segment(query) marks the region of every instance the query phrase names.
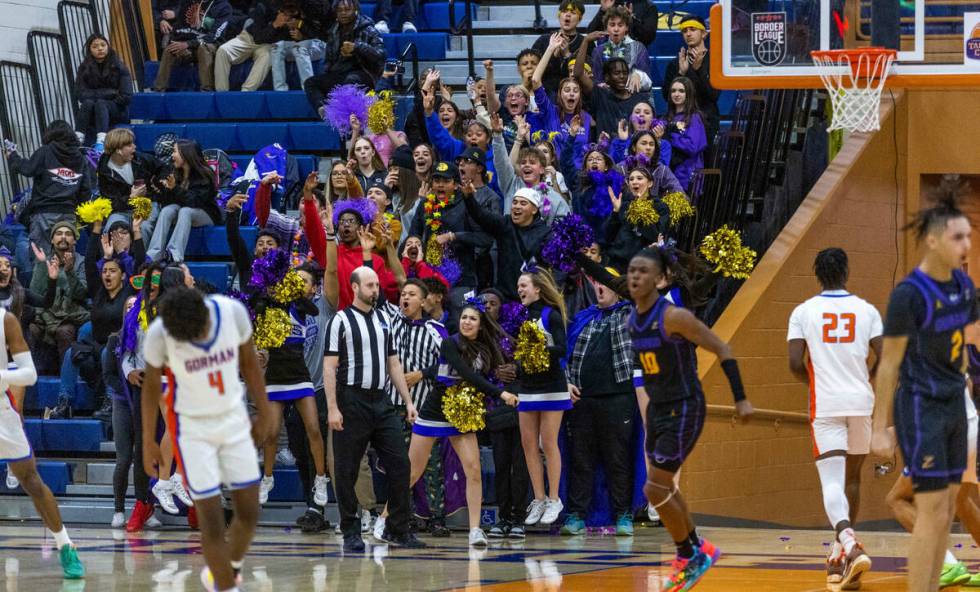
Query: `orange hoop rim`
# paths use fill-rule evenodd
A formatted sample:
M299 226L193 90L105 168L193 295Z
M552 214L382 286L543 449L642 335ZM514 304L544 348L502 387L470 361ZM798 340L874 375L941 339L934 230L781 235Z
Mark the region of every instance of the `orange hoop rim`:
M897 57L897 50L876 46L867 47L852 49L812 50L809 55L814 58L833 58L846 57L851 61L864 55L876 57L884 55L889 55L893 58Z
M827 67L833 65L842 66L845 59L851 70L854 79L866 79L870 80L887 78L890 66L897 57L897 50L875 46L860 48L852 49L814 50L809 52L817 67ZM882 58L886 59L884 67L879 70L877 65ZM824 65L823 61L832 62ZM867 58L863 62L861 58Z

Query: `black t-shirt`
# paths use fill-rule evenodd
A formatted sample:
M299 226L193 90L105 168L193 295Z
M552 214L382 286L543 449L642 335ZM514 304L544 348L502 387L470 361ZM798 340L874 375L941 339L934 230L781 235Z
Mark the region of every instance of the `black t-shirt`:
M961 395L965 387L965 372L967 368L967 358L964 348L964 329L966 325L976 321L978 317L975 288L966 274L956 269L950 282L939 282L916 269L894 289L890 298L884 326L884 336L889 337L908 336L908 342L900 373L900 389L932 398L948 398Z
M618 98L610 89L600 86L594 86L590 97L588 110L592 115L595 122L595 133L598 134L604 131L614 138L618 132L618 122L622 119L628 120L636 104L642 102L651 102L648 92L636 93L625 99Z

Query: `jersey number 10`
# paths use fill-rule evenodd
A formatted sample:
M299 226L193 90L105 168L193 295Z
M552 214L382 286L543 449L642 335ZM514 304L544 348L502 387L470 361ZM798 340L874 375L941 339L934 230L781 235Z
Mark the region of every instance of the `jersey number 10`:
M643 367L644 374L653 375L659 374L660 370L656 355L654 352L643 352L638 356Z
M841 313L840 315L833 313L824 313L823 316L824 323L823 328L823 342L828 344L843 343L853 343L855 340L855 327L856 317L854 313ZM838 331L840 326L843 334Z

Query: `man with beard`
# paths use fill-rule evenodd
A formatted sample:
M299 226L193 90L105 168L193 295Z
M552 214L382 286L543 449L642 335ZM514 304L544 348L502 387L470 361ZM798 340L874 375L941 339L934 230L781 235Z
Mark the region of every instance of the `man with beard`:
M50 257L56 259L61 269L58 275L56 292L54 304L38 313L30 329L34 345L56 346L57 350L57 360L43 360L47 363L41 368L52 373L63 358L67 350L75 340L79 327L89 320L89 313L85 306L88 291L84 268L84 257L74 251L77 238L74 222L62 219L52 226L50 239L53 249L49 255L32 243L32 247L36 260L30 288L34 293L44 293L48 284L47 262ZM51 350L41 347L38 352Z

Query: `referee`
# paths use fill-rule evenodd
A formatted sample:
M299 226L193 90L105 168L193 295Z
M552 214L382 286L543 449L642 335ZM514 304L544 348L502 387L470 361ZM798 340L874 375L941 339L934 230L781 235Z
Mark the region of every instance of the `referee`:
M370 441L377 452L386 471L388 486L388 518L382 541L415 549L426 546L409 531L409 489L410 467L400 419L385 390L389 377L405 403L407 420L412 423L417 416L399 359L393 346L389 324L383 314L375 308L380 289L378 275L370 267L359 267L351 273L350 280L354 299L352 305L335 314L328 327L324 366L324 383L328 406L328 421L333 433L333 446L335 462L335 484L345 551L359 552L364 550L354 488L360 461Z

